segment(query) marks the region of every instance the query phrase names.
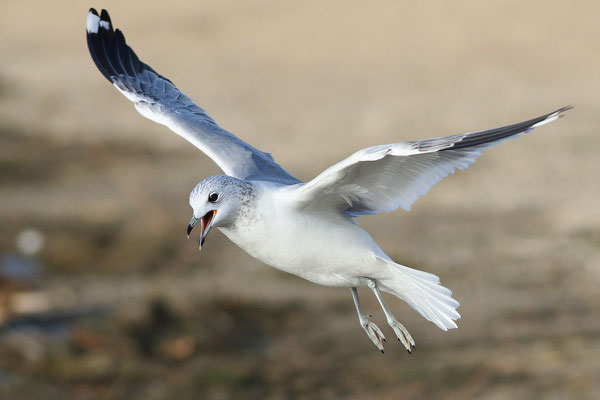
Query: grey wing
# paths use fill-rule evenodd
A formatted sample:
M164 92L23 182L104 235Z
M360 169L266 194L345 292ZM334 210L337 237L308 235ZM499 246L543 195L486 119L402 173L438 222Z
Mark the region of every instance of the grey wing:
M222 128L201 108L182 92L168 79L155 72L152 68L140 61L134 52L126 43L124 36L120 30L114 31L108 12L103 9L100 15L92 8L88 13L86 26L88 47L93 60L100 71L119 91L135 104L136 109L145 117L168 127L207 154L227 175L246 180L263 180L291 184L295 184L300 182L274 161L271 155L256 149Z
M571 107L569 106L536 118L516 124L484 131L423 140L375 146L360 150L351 156L329 168L312 180L304 184L291 187L289 194L298 207L310 207L320 210L333 208L352 216L368 215L392 211L399 207L410 210L412 204L441 180L457 169L463 170L473 163L483 150L555 120Z

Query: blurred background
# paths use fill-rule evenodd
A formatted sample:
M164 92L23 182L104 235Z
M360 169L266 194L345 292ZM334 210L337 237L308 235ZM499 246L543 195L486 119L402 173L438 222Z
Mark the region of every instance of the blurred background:
M296 398L597 399L600 395L600 188L599 181L600 6L592 1L351 2L347 1L151 1L53 2L8 0L0 16L0 366L0 397L30 399L273 399ZM563 119L487 152L474 166L442 181L408 213L403 210L359 220L386 252L399 263L436 273L461 303L459 329L444 333L397 299L386 297L396 315L416 338L417 350L410 356L392 339L381 356L359 326L349 290L318 286L258 263L215 230L199 254L196 236L186 241L185 230L191 214L187 194L200 179L220 172L210 159L167 129L143 118L95 69L85 42L85 17L90 6L107 9L141 59L172 80L227 129L264 151L270 152L293 174L306 181L334 163L365 146L487 129L532 118L570 103L576 106ZM371 293L361 291L364 306L389 338L394 337Z

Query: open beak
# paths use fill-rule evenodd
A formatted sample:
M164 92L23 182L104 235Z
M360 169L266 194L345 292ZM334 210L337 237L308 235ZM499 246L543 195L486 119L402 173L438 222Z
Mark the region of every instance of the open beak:
M199 250L200 250L205 241L206 237L211 229L218 210L212 210L207 213L201 218L192 217L188 226L187 230L187 234L188 238L192 230L196 224L200 221L201 232L199 242Z

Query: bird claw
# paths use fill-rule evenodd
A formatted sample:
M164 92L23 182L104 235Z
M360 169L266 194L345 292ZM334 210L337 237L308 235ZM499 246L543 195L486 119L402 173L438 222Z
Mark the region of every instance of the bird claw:
M386 342L386 338L378 327L375 323L371 322L366 318L360 321L361 325L369 337L378 349L384 354L383 342Z
M387 322L394 331L398 339L404 346L409 354L412 354L412 350L415 349L415 343L413 339L409 333L403 325L394 319Z

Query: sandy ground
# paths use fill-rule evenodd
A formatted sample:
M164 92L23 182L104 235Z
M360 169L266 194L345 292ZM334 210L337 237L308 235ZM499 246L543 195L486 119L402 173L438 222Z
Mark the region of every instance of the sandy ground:
M600 396L600 219L599 148L600 28L596 1L380 2L183 1L131 3L108 1L98 4L12 0L4 5L0 24L0 397L36 399L263 399L304 398L595 399ZM106 7L140 57L178 85L225 127L255 146L271 153L298 178L307 179L364 146L492 128L530 118L568 104L577 106L562 120L487 152L473 167L441 182L408 213L401 210L359 221L397 262L436 273L461 303L459 329L444 333L395 298L388 302L416 339L417 351L409 357L399 344L388 340L385 356L378 353L359 326L348 290L320 287L261 265L214 231L200 254L183 233L191 214L186 196L199 179L220 172L209 159L165 128L143 119L97 72L87 53L84 30L88 7ZM40 252L28 258L19 252L16 240L25 229L40 231L45 240ZM392 336L374 299L364 291L364 304L388 337ZM31 273L16 277L7 266L10 260Z

